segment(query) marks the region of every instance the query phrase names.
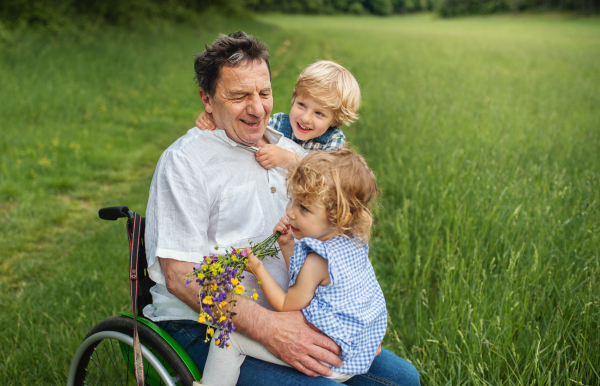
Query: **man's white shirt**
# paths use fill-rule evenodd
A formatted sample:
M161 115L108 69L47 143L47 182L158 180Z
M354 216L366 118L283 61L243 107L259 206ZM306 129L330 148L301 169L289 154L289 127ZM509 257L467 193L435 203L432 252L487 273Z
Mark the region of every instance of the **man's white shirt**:
M180 261L200 263L205 255L223 253L228 249L248 246L248 241L259 242L270 236L275 225L283 215L288 201L285 184L285 171L280 168L265 170L255 159L254 151L230 139L223 130L203 131L193 128L172 144L160 157L151 185L146 215L146 226L145 237L149 276L158 284L151 289L154 303L144 307L144 315L153 321L176 320L198 320L198 313L167 291L164 275L158 257L175 259ZM280 253L279 258L265 258L265 266L285 291L288 287L288 269ZM307 155L304 149L278 132L267 128L265 135L269 142L300 155ZM249 289L255 289L259 295L257 302L264 307L271 309L252 273L244 273L243 286ZM191 287L196 289L196 283L192 282Z

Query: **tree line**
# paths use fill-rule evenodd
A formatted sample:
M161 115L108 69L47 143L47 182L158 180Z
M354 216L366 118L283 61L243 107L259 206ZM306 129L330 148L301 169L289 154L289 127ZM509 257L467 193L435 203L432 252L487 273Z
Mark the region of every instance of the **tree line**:
M600 0L87 0L1 0L0 5L0 23L10 27L28 25L58 26L75 22L100 21L116 25L129 24L136 20L145 20L155 18L192 21L194 15L210 10L231 15L243 16L249 13L273 12L315 14L371 14L384 16L398 14L426 11L435 12L444 17L474 14L517 13L525 11L542 12L550 11L561 12L574 12L587 15L595 15L600 9Z
M247 0L246 5L249 9L260 12L306 13L311 14L337 14L341 13L387 15L426 11L433 11L444 17L472 14L487 14L509 12L515 13L526 11L544 12L548 11L569 12L576 12L584 14L595 14L596 10L600 11L600 0Z

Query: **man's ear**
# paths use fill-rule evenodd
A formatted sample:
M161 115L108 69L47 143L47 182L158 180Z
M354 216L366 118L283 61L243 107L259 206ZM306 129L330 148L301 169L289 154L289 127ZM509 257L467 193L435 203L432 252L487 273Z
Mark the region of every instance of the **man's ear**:
M199 95L204 106L206 112L210 114L212 113L212 107L211 103L212 101L208 93L206 92L200 87L199 90Z

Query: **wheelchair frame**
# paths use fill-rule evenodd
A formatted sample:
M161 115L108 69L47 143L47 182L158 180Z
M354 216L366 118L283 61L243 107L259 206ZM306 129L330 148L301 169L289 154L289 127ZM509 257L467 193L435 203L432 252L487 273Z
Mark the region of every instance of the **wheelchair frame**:
M144 241L145 219L141 218L140 239L135 266L130 268L130 272L136 272L137 299L132 299L132 303L137 305L137 316L135 320L139 334L145 374L145 385L192 386L193 382L201 380L202 374L187 352L164 330L147 318L143 317L142 310L148 304L152 303L150 288L155 285L148 275ZM70 366L67 386L94 385L104 384L123 385L123 381L136 383L135 366L133 355L134 340L133 336L134 324L134 314L121 313L117 316L102 320L90 330L75 353ZM114 221L120 218L127 218L127 228L130 235L133 230L135 213L126 206L101 208L98 215L101 219Z

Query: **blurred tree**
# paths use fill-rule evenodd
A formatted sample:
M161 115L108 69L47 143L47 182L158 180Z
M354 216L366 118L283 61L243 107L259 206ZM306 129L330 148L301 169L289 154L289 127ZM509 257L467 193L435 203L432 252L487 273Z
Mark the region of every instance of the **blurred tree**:
M325 14L347 13L354 14L370 13L385 16L394 13L402 13L434 10L444 17L450 17L468 14L487 14L499 12L511 12L515 13L526 10L541 11L570 11L594 15L600 7L600 0L86 0L0 0L0 23L10 28L18 25L43 26L57 28L74 23L82 24L88 21L100 21L116 25L126 25L138 20L157 18L180 20L192 20L195 14L211 9L230 15L240 15L247 14L247 10L258 12L271 12Z

